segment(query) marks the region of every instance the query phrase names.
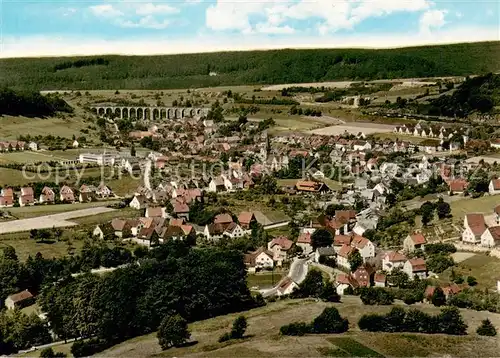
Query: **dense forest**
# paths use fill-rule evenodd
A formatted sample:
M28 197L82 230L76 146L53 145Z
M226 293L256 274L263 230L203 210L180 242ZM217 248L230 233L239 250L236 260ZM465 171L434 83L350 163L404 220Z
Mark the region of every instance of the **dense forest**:
M500 75L491 73L487 75L469 78L463 83L450 95L443 95L438 98L431 101L431 112L436 115L464 117L475 111L486 113L491 111L495 105L500 105Z
M62 99L56 95L50 95L44 96L37 92L17 92L7 88L5 88L0 90L0 115L6 115L34 117L40 117L51 116L58 112L72 112L72 108Z
M441 76L450 75L467 75L497 71L500 67L500 42L475 43L378 50L356 49L279 50L150 56L110 56L54 58L24 58L0 60L0 82L5 86L17 89L56 90L75 89L154 89L198 87L228 85L292 83L350 79L363 80Z

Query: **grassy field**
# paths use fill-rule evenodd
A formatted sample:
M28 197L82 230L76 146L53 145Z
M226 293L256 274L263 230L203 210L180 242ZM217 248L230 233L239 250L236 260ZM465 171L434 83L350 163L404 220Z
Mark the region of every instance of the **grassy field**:
M419 144L425 140L427 140L427 138L417 137L406 135L398 134L390 132L391 133L377 133L373 136L381 140L388 139L393 141L398 140L403 140L407 142L410 142L414 144Z
M500 204L500 196L491 196L488 195L475 199L468 197L460 200L454 201L450 204L452 210L452 214L454 218L458 218L462 219L466 213L472 213L476 212L483 213L493 213L493 208Z
M95 207L110 205L109 204L117 203L116 199L111 201L102 201L86 203L67 204L49 205L42 205L22 207L12 208L7 209L11 214L19 219L31 218L34 217L59 213Z
M159 356L170 357L190 356L195 357L275 357L368 356L378 357L439 356L445 355L460 356L493 356L497 354L498 346L496 338L479 337L473 333L481 320L487 317L498 327L500 323L500 315L466 310L462 310L462 314L469 327L470 335L460 337L456 336L413 334L392 334L360 332L357 328L357 322L364 313L386 313L391 307L362 305L358 297L344 297L343 303L333 304L343 316L347 316L350 323L350 332L340 335L310 335L302 337L280 337L279 329L282 325L297 321L310 321L326 307L332 305L312 300L290 300L280 301L244 313L248 321L247 338L223 343L216 342L221 334L230 330L232 322L238 314L232 314L190 324L192 339L196 344L185 347L161 351L154 333L124 342L98 355L104 357L132 356L137 357ZM415 307L435 315L440 310L432 305L419 304Z
M58 241L53 243L38 243L34 240L29 239L26 235L18 235L18 237L13 239L3 239L4 235L0 239L0 248L6 246L11 246L15 249L18 256L21 261L26 260L30 255L33 256L39 251L45 258L60 257L68 255L69 251L72 251L77 254L81 249L83 245L83 240Z
M274 274L271 272L262 272L264 273L249 274L247 278L248 286L250 288L255 287L259 287L259 289L263 289L272 287L280 281L283 276L283 272L274 272Z
M455 265L453 269L456 275L468 276L472 276L476 278L478 283L478 288L496 289L497 280L499 279L498 272L500 272L500 259L482 254L477 254ZM450 279L451 269L447 269L444 273L440 275L443 278Z
M66 138L70 138L74 135L78 137L82 135L81 130L88 126L84 123L81 118L70 118L66 119L60 118L34 118L5 116L0 116L0 123L2 127L2 132L1 139L7 139L14 140L20 135L30 134L32 136L40 135L44 136L49 135L58 136Z

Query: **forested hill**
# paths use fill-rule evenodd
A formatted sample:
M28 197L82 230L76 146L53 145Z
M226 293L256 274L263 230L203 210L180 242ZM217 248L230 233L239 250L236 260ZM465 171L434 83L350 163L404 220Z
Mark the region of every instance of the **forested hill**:
M7 59L0 60L0 84L16 89L54 90L69 89L158 89L200 87L226 85L293 83L351 79L360 80L443 76L450 75L466 75L500 71L500 42L474 43L378 50L352 49L282 50L214 53L153 56L111 56Z

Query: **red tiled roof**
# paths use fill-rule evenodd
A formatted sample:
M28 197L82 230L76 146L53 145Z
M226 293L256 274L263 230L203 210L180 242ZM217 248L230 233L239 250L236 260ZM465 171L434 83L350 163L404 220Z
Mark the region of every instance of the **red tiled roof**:
M490 227L487 229L490 233L494 241L500 241L500 226L492 226L494 227Z
M252 212L241 212L238 217L238 222L243 225L249 225L252 220L252 219L254 216Z
M451 180L448 182L449 188L451 191L456 192L463 192L468 186L468 182L464 179L458 179L454 180Z
M357 214L356 210L336 210L335 213L335 218L338 220L342 221L347 222L351 220L356 219L356 214Z
M361 236L357 235L355 235L351 243L352 246L359 249L363 249L366 245L370 243L371 242L367 239Z
M222 224L234 222L230 214L226 213L222 213L224 214L219 214L215 216L214 220L214 224Z
M416 258L414 259L410 259L409 261L412 267L412 270L413 272L426 271L426 263L424 259L420 258Z
M486 229L486 226L483 214L471 213L467 214L466 213L467 223L469 227L472 231L475 236L479 236L483 234Z
M386 275L385 275L381 273L376 273L374 277L374 281L377 282L381 282L385 283L386 281Z
M354 247L347 245L343 245L340 250L338 254L340 256L346 258L348 258L349 254L356 250Z
M350 245L352 238L351 236L347 235L337 235L334 237L334 241L333 245L335 246Z
M20 292L9 296L7 297L9 298L15 303L23 301L27 299L33 298L33 296L30 291L26 289L26 290Z
M384 258L386 258L391 262L404 262L407 260L406 256L397 252L392 251L386 253Z
M270 246L271 248L276 245L278 245L284 250L289 250L293 244L293 241L292 241L285 237L277 237L279 238L274 238L271 242Z
M300 235L299 236L297 240L297 243L311 244L311 234L307 232L308 233L303 233Z
M426 240L422 233L415 233L413 234L411 234L410 237L415 245L425 244L426 242Z
M492 179L491 181L493 185L493 189L496 190L500 190L500 179Z

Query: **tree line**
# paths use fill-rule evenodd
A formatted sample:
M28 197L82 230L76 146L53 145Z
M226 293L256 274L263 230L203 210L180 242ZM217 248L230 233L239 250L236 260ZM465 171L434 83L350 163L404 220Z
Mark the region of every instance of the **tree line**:
M76 277L67 277L43 288L39 302L42 308L46 312L53 331L61 338L80 337L94 337L93 345L97 345L101 349L132 337L156 331L165 316L175 313L190 322L251 308L257 304L251 296L246 283L246 272L241 253L236 251L213 248L190 248L181 242L171 242L158 247L140 261L140 265L130 265L101 276L87 274Z
M0 78L5 85L19 89L23 88L42 89L88 89L89 85L94 89L151 89L209 87L227 85L262 84L313 82L336 80L364 80L430 77L452 75L466 75L497 70L500 64L496 55L499 51L500 42L482 42L480 43L444 45L382 50L352 49L281 50L233 52L152 56L106 56L107 63L105 75L88 65L102 57L39 58L7 59L1 60L2 73ZM71 62L71 70L54 70L57 65L61 67L61 63L66 63L62 67L67 67ZM73 66L77 64L86 65L81 67Z
M0 89L0 115L24 116L29 117L42 117L51 116L58 112L64 112L71 113L73 110L69 104L56 95L48 95L44 96L37 92L19 92L8 88Z

